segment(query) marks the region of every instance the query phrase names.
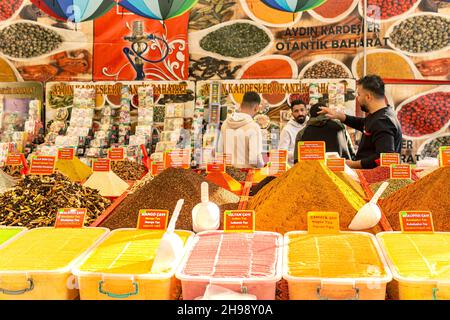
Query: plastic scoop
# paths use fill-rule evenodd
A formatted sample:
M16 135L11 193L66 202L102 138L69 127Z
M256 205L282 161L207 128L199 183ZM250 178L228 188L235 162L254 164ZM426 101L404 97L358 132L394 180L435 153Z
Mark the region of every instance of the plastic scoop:
M159 246L152 266L151 273L162 273L172 268L175 261L181 254L183 250L184 245L182 239L174 232L177 220L181 211L184 201L184 199L179 199L170 221L167 229L162 238Z
M384 182L379 188L375 194L370 201L361 208L351 222L348 228L351 230L362 230L371 228L375 226L380 221L381 217L381 211L377 203L378 200L390 183Z
M201 203L198 204L193 208L192 213L193 229L196 233L204 231L215 230L219 229L220 223L220 210L218 206L214 203L209 201L209 194L208 190L209 186L207 182L203 182L201 185Z

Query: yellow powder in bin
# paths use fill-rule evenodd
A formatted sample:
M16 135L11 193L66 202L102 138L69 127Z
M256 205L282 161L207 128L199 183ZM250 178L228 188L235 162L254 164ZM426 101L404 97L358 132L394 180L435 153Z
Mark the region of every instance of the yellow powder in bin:
M431 279L450 280L450 233L420 234L390 233L380 234L383 250L391 261L397 273L402 277L417 280Z
M76 182L80 182L86 180L92 173L92 169L76 157L72 160L57 160L56 165L56 169L60 172L67 176L71 181Z
M0 82L16 82L17 80L17 78L14 72L14 71L6 61L2 58L0 58Z
M128 183L123 180L119 177L112 171L106 172L94 172L89 178L83 185L85 187L89 187L98 190L101 196L106 197L118 197L122 195L129 187Z
M411 67L406 60L402 57L396 54L387 52L380 52L378 53L369 53L367 56L367 74L374 74L378 75L382 78L409 79L414 79L415 75ZM363 74L364 59L362 58L358 60L357 67L357 71L359 77Z
M120 274L148 274L150 273L157 250L164 232L162 231L136 230L118 230L111 234L95 249L91 253L85 262L80 266L79 270L86 272L94 272ZM188 232L176 231L185 244L191 234Z
M373 243L373 241L368 235L358 234L343 233L334 235L326 234L295 234L289 235L288 258L288 274L295 277L347 278L372 277L381 277L386 275L383 264Z
M65 268L86 251L108 230L99 228L37 228L29 231L0 250L0 271L29 271L40 270L57 271L58 269Z

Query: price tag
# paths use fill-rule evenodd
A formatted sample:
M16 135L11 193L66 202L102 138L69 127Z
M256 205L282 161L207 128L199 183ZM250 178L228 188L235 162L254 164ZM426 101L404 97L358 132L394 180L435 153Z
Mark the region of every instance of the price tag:
M326 162L329 169L334 172L341 172L345 171L345 159L343 158L328 158Z
M151 174L154 176L156 176L159 175L163 170L164 172L165 166L164 162L160 162L152 161L151 166Z
M269 154L269 165L268 163L269 170L269 175L273 175L276 176L281 174L287 171L287 159L288 155L287 150L271 150Z
M325 234L331 234L340 232L339 218L339 212L308 212L307 221L308 233Z
M164 210L143 209L139 211L138 223L137 228L147 230L167 230L169 210Z
M110 159L98 159L93 162L93 172L108 172L111 170Z
M224 158L220 159L211 160L207 162L206 171L207 173L211 173L216 172L225 173L226 171L226 167L223 159Z
M189 149L172 149L174 150L169 150L165 151L164 156L164 164L165 168L173 167L174 168L179 168L188 169L190 168L191 158L191 150Z
M25 158L23 154L8 154L5 164L5 165L10 166L16 166L23 165Z
M75 149L73 148L59 148L58 151L58 160L74 160L75 153Z
M411 179L411 166L408 164L392 164L390 167L390 178L393 179Z
M255 231L255 211L251 210L229 210L224 212L224 232L246 232L251 233Z
M440 165L441 167L450 166L450 146L443 146L439 148L440 160Z
M298 159L301 160L325 160L325 152L326 150L324 141L300 141L298 144Z
M112 161L123 161L125 157L125 153L124 148L110 148L108 151L108 158Z
M427 211L401 211L399 214L400 218L401 230L403 232L413 232L426 233L430 233L434 232L433 220L431 212Z
M76 208L78 209L72 208L66 208L62 209L59 209L56 216L55 228L81 228L84 226L85 218L87 213L87 209L83 208L82 209Z
M54 173L56 161L56 157L54 156L33 156L31 160L31 162L29 174L34 175L50 175Z
M381 153L380 158L381 156L381 159L380 166L385 167L389 167L393 164L400 164L400 154L396 153Z

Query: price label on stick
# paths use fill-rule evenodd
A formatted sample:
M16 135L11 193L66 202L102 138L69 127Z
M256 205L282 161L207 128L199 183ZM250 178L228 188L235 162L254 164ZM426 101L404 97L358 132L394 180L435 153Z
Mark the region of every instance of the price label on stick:
M251 233L255 231L255 211L251 210L229 210L224 212L224 232L246 232Z
M56 162L56 157L54 156L33 156L31 160L30 169L30 170L29 174L34 175L50 175L54 173Z
M167 150L164 154L164 160L165 168L173 167L174 168L179 168L188 169L190 168L191 156L190 149L175 149L171 150Z
M96 172L108 172L111 170L110 159L98 159L93 162L93 171Z
M339 212L308 212L307 219L308 233L324 234L335 233L339 233L340 231L339 216Z
M324 141L302 141L298 142L298 159L301 160L325 160L325 153L326 149Z
M123 161L125 157L125 152L124 148L110 148L108 152L108 158L112 161Z
M399 214L400 219L400 223L402 232L411 232L426 233L430 233L434 232L434 227L433 222L432 215L430 211L401 211Z
M75 153L75 149L73 148L59 148L58 151L58 160L74 160Z
M23 154L8 154L5 164L5 165L10 166L16 166L23 165L25 159Z
M169 211L164 210L143 209L139 211L138 223L137 227L138 229L153 230L167 230Z
M87 209L83 208L82 209L78 208L64 208L58 210L56 217L55 228L81 228L84 226L85 218L87 213Z
M225 163L224 163L223 159L215 159L207 162L206 171L207 173L211 173L216 172L225 173L226 171Z
M288 158L287 150L271 150L269 156L269 175L272 175L277 176L287 171L287 156Z
M439 151L440 165L441 167L450 166L450 146L443 146L441 147L440 147Z
M390 178L393 179L411 179L411 166L408 164L392 164L390 167Z
M164 162L151 161L151 174L154 176L156 176L159 175L163 170L164 172L165 166Z
M396 153L381 153L380 158L380 166L385 167L389 167L393 164L400 164L400 154Z
M343 158L328 158L326 162L327 163L327 167L334 172L341 172L345 171L345 159Z

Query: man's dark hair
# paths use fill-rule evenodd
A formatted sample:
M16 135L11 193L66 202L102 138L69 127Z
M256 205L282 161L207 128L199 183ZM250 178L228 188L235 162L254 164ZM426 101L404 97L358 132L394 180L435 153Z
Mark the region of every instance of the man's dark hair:
M321 102L320 102L318 103L317 103L312 106L311 107L309 111L310 117L312 117L314 118L319 116L318 112L319 112L322 110L319 108L323 107L327 107L325 103Z
M261 102L261 98L259 94L255 92L246 92L243 97L242 105L252 105L257 104L258 106Z
M380 98L384 98L385 94L385 85L383 81L379 76L375 75L368 75L358 80L357 84L362 86L365 90L369 91L375 95L375 97Z
M297 100L294 100L290 103L289 108L291 108L291 109L296 105L302 105L306 106L306 104L303 100L299 99L295 99Z

